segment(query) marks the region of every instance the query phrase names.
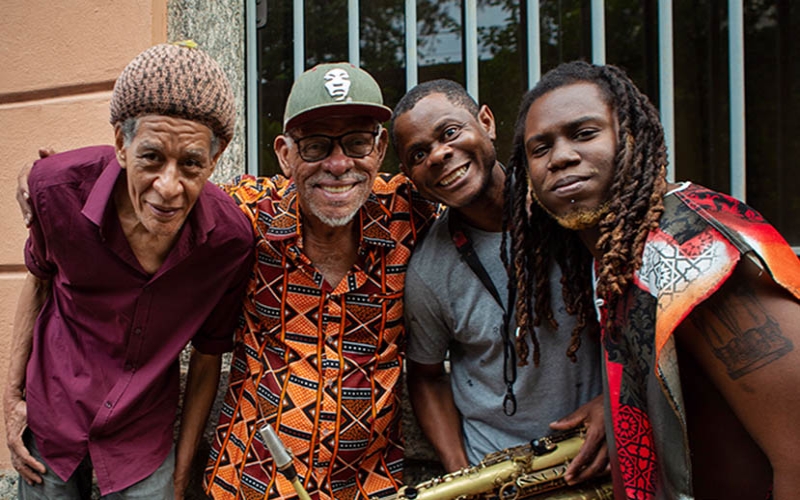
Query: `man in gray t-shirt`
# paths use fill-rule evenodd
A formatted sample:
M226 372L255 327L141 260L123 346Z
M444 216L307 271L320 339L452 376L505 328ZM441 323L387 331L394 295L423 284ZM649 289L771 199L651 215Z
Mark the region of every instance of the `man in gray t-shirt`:
M575 364L565 355L575 323L561 300L558 269L552 271L551 282L555 284L552 301L559 329L538 328L541 363L518 367L514 390L518 410L511 416L505 414L503 404L507 389L504 377L503 311L508 308L506 293L507 276L500 257L502 225L504 170L497 161L493 143L495 136L494 117L487 106L479 107L459 84L444 79L419 84L401 99L393 114L393 141L402 166L422 195L449 207L413 255L406 278L405 307L409 339L408 350L409 394L420 425L449 472L479 462L485 455L560 430L587 425L587 441L567 472L568 483L579 482L607 469L608 457L604 436L599 347L597 340L585 335ZM498 293L502 307L458 252L451 235L456 226L470 241ZM443 363L449 350L451 365L451 380L446 375ZM451 227L450 220L455 216L460 223ZM513 334L515 326L513 319L507 329Z

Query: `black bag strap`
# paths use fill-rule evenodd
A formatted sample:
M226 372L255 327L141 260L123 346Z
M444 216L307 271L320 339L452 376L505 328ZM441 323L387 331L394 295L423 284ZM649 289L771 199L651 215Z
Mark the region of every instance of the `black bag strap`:
M506 386L506 392L503 402L503 410L506 415L511 416L515 414L517 405L513 387L517 377L516 370L516 349L510 331L510 311L504 306L498 291L490 276L482 264L466 231L460 216L454 209L448 209L448 228L453 242L462 258L476 275L498 304L503 311L503 329L502 333L504 350L504 379ZM516 296L516 288L509 282L509 309L511 309Z

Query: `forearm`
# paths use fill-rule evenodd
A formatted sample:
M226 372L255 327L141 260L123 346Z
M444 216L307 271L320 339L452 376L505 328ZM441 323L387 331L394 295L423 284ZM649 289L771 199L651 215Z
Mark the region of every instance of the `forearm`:
M175 483L177 492L182 493L189 481L191 465L215 398L220 377L221 355L205 355L193 348L188 372L179 434L176 447Z
M41 280L28 273L22 287L15 315L10 353L7 380L3 396L4 400L4 409L7 415L11 405L22 398L25 389L26 369L32 350L34 325L40 311L50 291L50 282Z
M434 447L446 471L451 472L469 465L463 442L463 437L461 429L460 415L455 405L451 386L444 375L434 377L421 375L409 375L409 391L411 403L422 431Z

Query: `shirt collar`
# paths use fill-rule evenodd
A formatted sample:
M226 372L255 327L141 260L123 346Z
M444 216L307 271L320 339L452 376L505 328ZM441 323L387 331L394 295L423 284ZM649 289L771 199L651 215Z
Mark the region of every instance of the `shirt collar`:
M356 215L360 220L360 246L378 246L391 249L395 247L396 243L392 237L389 227L391 220L391 212L374 193L370 193L369 197ZM266 237L270 240L285 240L294 239L296 243L302 233L301 220L298 214L297 193L295 184L292 182L286 189L274 215L269 222Z
M112 196L117 179L123 170L119 164L116 158L113 158L102 171L92 187L82 210L82 214L93 223L99 227L103 227L104 219L107 207Z

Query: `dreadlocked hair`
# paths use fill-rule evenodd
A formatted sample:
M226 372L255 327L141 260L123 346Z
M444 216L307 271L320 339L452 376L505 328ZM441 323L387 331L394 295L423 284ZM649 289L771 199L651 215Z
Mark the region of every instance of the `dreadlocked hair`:
M608 209L598 225L599 235L597 249L602 256L597 264L596 294L606 305L605 331L616 339L615 323L619 302L632 283L634 274L641 265L644 246L648 233L657 227L663 208L663 197L666 190L666 148L658 112L621 69L609 65L597 66L580 61L563 64L547 73L523 98L518 115L504 192L506 196L503 224L510 236L511 257L506 269L518 287L516 307L520 338L530 334L534 348L533 362L539 362L534 328L544 320L554 324L549 276L553 265L557 264L562 268L561 290L567 310L578 318L566 355L574 361L584 330L597 331L592 278L592 256L575 231L564 228L537 203L530 200L528 166L524 143L526 121L529 109L538 98L560 87L584 82L596 85L605 101L615 111L619 127L615 157L615 169L609 190ZM518 352L521 365L527 352L518 339ZM536 300L531 320L531 305L534 296Z

